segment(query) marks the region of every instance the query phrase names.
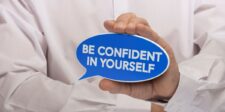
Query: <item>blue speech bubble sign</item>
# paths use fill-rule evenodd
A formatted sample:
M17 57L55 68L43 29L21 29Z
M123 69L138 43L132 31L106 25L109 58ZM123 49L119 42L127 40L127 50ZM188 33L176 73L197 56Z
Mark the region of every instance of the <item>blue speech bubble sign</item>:
M129 83L137 82L141 82L154 79L160 76L168 69L170 61L168 55L165 50L156 43L143 37L134 35L122 34L102 34L91 37L84 41L77 47L76 51L76 55L80 63L86 68L86 72L80 79L80 80L88 78L95 76L101 76L107 79L119 82L131 82Z

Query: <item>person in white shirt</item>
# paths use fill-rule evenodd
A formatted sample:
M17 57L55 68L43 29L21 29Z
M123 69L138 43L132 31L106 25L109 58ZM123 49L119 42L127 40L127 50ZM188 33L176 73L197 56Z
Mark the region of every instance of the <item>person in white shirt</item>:
M134 0L65 0L61 1L51 0L0 0L0 99L0 112L22 112L26 111L37 112L111 112L121 104L128 102L133 102L135 107L139 105L132 100L124 100L116 97L110 93L101 91L98 87L100 79L96 78L82 81L77 81L85 71L85 70L78 62L74 55L74 50L79 43L85 39L96 34L108 32L103 25L104 21L117 18L120 15L126 12L134 12L124 14L133 15L133 13L146 20L141 19L140 24L148 25L143 29L141 34L147 38L149 35L142 34L150 34L148 24L158 33L160 38L170 45L173 50L167 50L174 53L174 58L179 65L179 71L181 76L177 91L167 105L167 111L188 111L186 108L190 110L203 110L208 109L209 100L213 102L210 111L217 111L216 106L221 106L223 99L223 94L219 91L217 96L220 100L217 103L214 97L210 90L214 89L217 91L223 90L223 86L224 60L224 42L224 4L223 0L182 0L184 1L176 0L167 1L157 0L144 0L140 1ZM111 31L122 33L133 33L133 31L129 32L107 29ZM144 108L149 108L149 103L143 102ZM112 24L109 20L106 24ZM175 81L173 85L178 85ZM205 97L209 98L205 102Z

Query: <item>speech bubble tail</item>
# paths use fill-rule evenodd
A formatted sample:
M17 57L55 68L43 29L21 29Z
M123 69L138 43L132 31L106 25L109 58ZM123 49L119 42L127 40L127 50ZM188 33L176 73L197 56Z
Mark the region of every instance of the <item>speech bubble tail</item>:
M95 75L90 75L88 72L86 73L81 77L78 79L81 80L86 79L94 76Z
M83 76L78 79L81 80L88 78L86 75L83 75Z

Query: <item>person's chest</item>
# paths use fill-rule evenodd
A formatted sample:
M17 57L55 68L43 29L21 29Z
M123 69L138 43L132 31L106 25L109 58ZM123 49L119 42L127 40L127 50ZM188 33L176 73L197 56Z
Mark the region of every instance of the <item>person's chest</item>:
M103 26L103 22L108 19L113 19L117 17L121 14L127 12L131 12L135 13L139 16L147 19L152 28L173 47L176 57L179 62L188 58L192 57L194 52L194 46L193 25L194 5L191 0L172 0L168 1L160 0L66 0L62 1L58 0L47 0L49 1L44 1L45 5L47 18L49 22L48 26L52 31L45 31L48 42L49 43L55 42L58 47L57 48L62 50L52 50L52 52L50 53L57 52L62 55L61 59L56 58L52 60L61 60L68 64L67 70L72 71L71 74L77 74L81 75L84 71L84 70L75 58L74 51L76 47L80 42L93 35L107 32ZM56 48L50 45L50 50ZM68 67L72 67L69 70Z
M49 16L51 21L54 28L58 33L59 38L63 38L62 41L72 41L78 43L88 37L100 33L107 32L103 26L103 22L108 19L112 19L117 17L121 14L127 12L132 12L143 18L147 19L152 28L160 35L168 41L173 47L175 49L179 48L180 49L175 51L178 59L180 61L193 55L191 49L192 51L193 40L193 27L194 3L190 0L172 0L168 1L158 0L105 0L68 0L56 2L57 1L53 0L48 1Z

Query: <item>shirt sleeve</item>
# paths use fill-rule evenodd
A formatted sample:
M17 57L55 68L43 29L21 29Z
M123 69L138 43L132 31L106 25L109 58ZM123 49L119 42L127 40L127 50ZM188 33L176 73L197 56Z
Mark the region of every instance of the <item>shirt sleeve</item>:
M74 84L67 84L60 81L54 80L48 77L47 70L47 64L45 55L47 50L46 45L44 41L43 35L35 21L37 18L34 17L29 10L25 8L26 4L20 0L1 0L0 3L0 112L60 112L110 112L114 110L114 101L109 94L102 94L98 88L91 84L87 82L83 82Z
M178 88L175 94L171 99L167 105L165 109L169 112L220 112L225 111L225 60L225 10L224 8L225 4L223 0L207 0L203 1L199 0L200 1L197 6L195 13L195 44L199 46L200 51L197 55L192 58L180 63L179 65L180 75L181 73L180 82Z

